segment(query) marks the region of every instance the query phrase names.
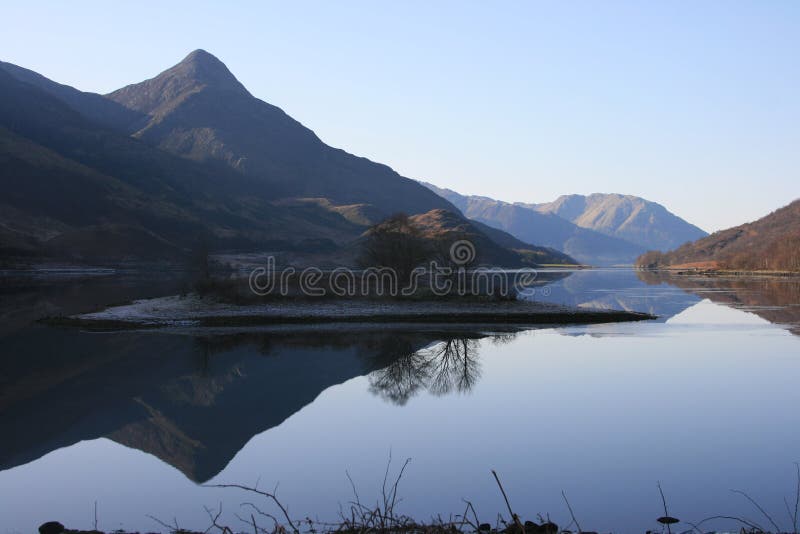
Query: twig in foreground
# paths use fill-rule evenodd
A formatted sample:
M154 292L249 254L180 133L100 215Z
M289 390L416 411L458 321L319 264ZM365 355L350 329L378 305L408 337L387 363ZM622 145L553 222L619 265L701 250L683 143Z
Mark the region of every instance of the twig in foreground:
M732 492L743 496L755 506L767 519L772 525L775 529L776 533L781 532L781 529L767 512L752 498L746 493L742 491L738 490L731 490Z
M579 534L583 532L573 512L573 510L570 504L564 491L562 489L562 496L567 506L573 522L575 523L577 529Z
M491 470L492 473L496 481L503 496L508 509L511 516L519 531L525 534L525 529L521 522L519 518L512 510L507 496L505 491L495 470Z
M227 488L234 488L255 493L263 496L273 501L278 506L287 522L295 533L299 533L299 530L291 519L287 510L274 494L239 484L217 484L208 486L206 487Z

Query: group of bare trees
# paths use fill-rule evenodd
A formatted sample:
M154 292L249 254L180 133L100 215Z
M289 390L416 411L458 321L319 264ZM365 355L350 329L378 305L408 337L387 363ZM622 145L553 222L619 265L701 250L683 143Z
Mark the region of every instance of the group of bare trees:
M407 214L397 214L371 228L362 245L362 249L358 261L361 267L388 267L395 271L401 284L407 282L410 278L413 270L430 259L433 253L429 241L424 238L420 230L412 224Z
M467 262L455 263L450 246L456 241L465 239L470 236L457 232L442 232L438 235L427 235L415 225L407 214L400 213L392 216L370 229L362 243L358 264L363 268L374 267L388 267L397 273L400 285L408 282L414 269L433 261L439 268L455 270L462 267L470 267L475 261L474 257Z

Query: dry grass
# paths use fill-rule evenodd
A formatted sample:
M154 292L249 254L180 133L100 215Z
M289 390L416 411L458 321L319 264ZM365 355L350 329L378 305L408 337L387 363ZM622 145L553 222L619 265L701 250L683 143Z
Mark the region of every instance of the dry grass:
M598 534L592 531L583 530L564 491L562 495L571 520L562 527L550 520L550 515L537 514L536 521L525 520L512 510L511 501L496 471L491 472L506 505L508 515L496 514L492 523L482 521L471 501L464 500L464 512L444 518L437 517L423 523L397 511L400 502L399 489L402 478L412 459L405 459L395 476L391 476L392 458L390 453L383 479L380 495L373 502L362 499L352 478L346 473L352 489L352 499L340 507L338 521L327 522L306 518L292 518L287 507L277 498L277 488L271 491L239 484L216 484L208 487L242 490L256 499L241 503L238 511L233 514L238 522L234 525L223 522L223 507L221 502L217 508L204 508L210 525L201 533L238 534L242 533L265 534L464 534ZM714 515L695 522L683 521L671 516L668 510L668 501L659 482L657 487L664 513L661 517L654 519L654 530L648 530L647 534L672 534L674 526L682 534L707 534L702 526L713 521L723 521L739 525L741 534L799 534L800 506L800 464L795 464L796 486L794 499L783 499L788 519L788 527L771 515L750 495L740 490L730 490L742 497L767 523L761 524L756 520L744 516ZM200 531L184 530L175 519L171 524L152 516L148 516L169 534L200 534ZM97 527L97 515L93 531L61 530L40 530L43 534L103 534ZM122 530L114 534L124 534Z

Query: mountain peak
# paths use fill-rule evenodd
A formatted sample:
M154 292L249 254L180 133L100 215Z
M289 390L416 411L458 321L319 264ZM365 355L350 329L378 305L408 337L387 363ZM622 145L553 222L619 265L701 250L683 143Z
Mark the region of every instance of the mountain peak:
M153 78L137 84L129 85L106 96L130 109L148 114L157 114L166 107L171 108L188 96L207 88L225 92L249 95L245 87L239 82L222 61L205 50L197 49L186 56L182 61Z
M581 195L563 195L554 202L528 206L542 213L552 213L566 219L580 227L596 231L606 235L623 239L650 250L670 250L684 243L705 237L707 233L670 212L662 205L636 196L614 193L594 193L587 196Z
M215 73L219 74L226 73L231 76L233 76L222 61L212 54L202 49L196 49L190 53L180 62L173 67L174 68L181 66L188 68L201 69L211 73Z
M190 52L182 62L201 61L212 61L222 63L216 56L203 49L195 49L194 51Z
M213 86L217 88L241 90L246 90L230 71L224 63L215 56L202 49L197 49L190 53L178 64L164 72L159 77L169 75L194 81L207 86Z

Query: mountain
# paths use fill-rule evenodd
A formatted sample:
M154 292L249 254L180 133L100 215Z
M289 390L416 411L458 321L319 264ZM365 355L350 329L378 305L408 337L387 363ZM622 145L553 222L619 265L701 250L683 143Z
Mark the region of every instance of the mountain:
M252 97L219 60L204 51L195 51L177 65L153 79L120 90L107 97L74 89L12 64L0 62L0 156L4 171L1 180L5 195L0 200L0 253L3 258L24 256L79 260L173 259L183 257L201 241L216 249L255 250L296 250L320 239L342 245L358 237L367 227L395 212L422 213L438 208L454 210L452 205L410 179L403 178L387 167L324 145L314 134L277 108Z
M51 93L15 78L0 68L0 164L4 170L0 178L4 193L0 201L0 251L4 255L40 255L83 259L100 258L112 260L131 258L169 259L184 255L199 238L209 239L215 246L237 248L289 246L305 238L351 239L364 229L327 210L277 206L267 201L267 186L228 168L201 164L165 152L88 118Z
M413 215L457 211L447 197L458 201L466 216L488 226L476 229L479 235L506 249L525 250L529 263L573 263L572 256L585 263L605 264L628 263L645 250L640 247L572 224L555 214L541 214L526 207L477 199L440 195L384 166L324 144L313 132L276 107L253 97L218 58L198 49L176 65L149 80L122 88L104 96L85 92L51 81L35 72L7 63L0 63L0 158L4 165L3 185L8 194L0 202L0 254L87 260L164 259L186 257L194 246L222 250L314 250L323 239L326 250L346 246L371 226L400 211ZM506 261L518 253L508 250L490 257Z
M439 188L431 184L423 183L427 187L452 203L468 218L505 231L522 241L552 248L563 252L584 264L601 265L632 264L646 249L637 245L587 229L582 228L554 214L543 214L523 205L504 202L485 197L462 195L449 189Z
M523 205L544 214L555 214L581 227L633 243L647 250L658 250L665 251L706 236L706 232L675 215L659 204L631 195L609 194L596 193L587 196L581 195L563 195L551 203Z
M649 268L674 267L679 268L694 268L734 270L755 270L800 271L800 198L787 205L756 221L717 232L709 236L686 244L668 253L650 252L637 259L637 265Z
M106 97L145 118L134 122L134 137L177 155L197 161L219 163L259 182L270 199L293 198L325 198L334 206L366 205L363 213L377 213L368 222L375 223L396 212L423 213L437 208L452 209L452 205L412 180L403 177L388 167L328 146L312 132L278 108L252 96L219 59L202 50L195 50L178 64L153 78L112 92Z

